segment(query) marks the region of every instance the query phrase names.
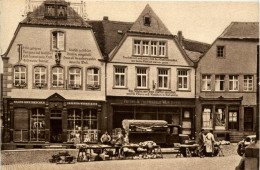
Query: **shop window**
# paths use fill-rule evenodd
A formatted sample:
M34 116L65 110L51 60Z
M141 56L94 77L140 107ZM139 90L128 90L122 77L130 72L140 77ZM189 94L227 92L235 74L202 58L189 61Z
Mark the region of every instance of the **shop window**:
M33 108L32 111L30 121L30 129L31 133L30 138L31 141L45 141L45 109L43 108Z
M99 89L100 87L100 77L99 79L100 73L98 72L100 72L98 68L88 68L87 71L87 88L92 89Z
M157 54L157 41L151 41L151 54L152 56L156 56Z
M14 81L13 85L16 87L20 88L21 87L26 87L27 85L26 80L27 82L26 73L27 75L27 70L25 66L20 66L21 65L17 66L14 66Z
M147 76L148 78L147 73L147 68L137 68L137 88L147 88L147 81L148 83L147 78L148 80Z
M224 108L216 108L215 112L216 118L216 124L215 129L218 130L225 130L226 122L225 112Z
M27 109L23 108L17 108L15 109L14 110L14 131L13 138L14 142L27 142L29 138L29 120L29 114Z
M64 87L64 69L61 67L53 67L52 70L52 86L55 87Z
M141 53L141 41L139 40L134 40L134 55L140 55Z
M239 87L237 86L239 86L238 79L238 75L230 75L229 78L229 91L238 91Z
M217 57L223 58L224 56L224 48L225 50L224 46L217 46Z
M189 84L189 79L188 70L178 70L178 90L188 90Z
M114 79L114 87L126 87L126 67L122 67L118 66L114 68L115 72Z
M210 91L211 89L211 75L202 75L202 91Z
M253 91L253 75L244 75L244 91Z
M81 110L79 109L68 109L68 128L67 126L68 134L68 142L73 142L76 137L76 134L79 134L80 139L81 137L82 128L81 124L82 126L82 121Z
M81 87L81 69L76 67L73 67L69 68L69 88L74 89L80 89Z
M212 109L210 108L204 108L202 114L202 128L207 129L211 128L210 129L213 127L213 122Z
M97 115L97 110L95 109L85 109L83 112L83 141L86 142L98 142L98 134Z
M143 48L142 49L143 55L149 55L149 41L142 41L142 46Z
M42 88L47 86L47 71L46 67L42 66L37 66L35 67L34 68L34 86L38 88Z
M159 56L165 56L166 54L166 42L159 42Z
M60 31L56 31L52 32L52 50L59 50L63 51L65 48L65 33Z
M215 91L223 91L224 90L225 80L225 75L216 75L215 78Z
M161 89L168 89L169 87L169 70L167 69L158 69L158 88Z

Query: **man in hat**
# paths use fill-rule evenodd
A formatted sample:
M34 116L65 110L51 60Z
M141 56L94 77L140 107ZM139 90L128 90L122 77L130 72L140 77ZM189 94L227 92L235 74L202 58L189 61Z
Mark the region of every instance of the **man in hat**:
M198 151L198 155L200 158L204 158L204 152L203 154L204 150L205 146L204 147L205 138L204 129L201 129L201 130L198 136L197 143L199 144Z

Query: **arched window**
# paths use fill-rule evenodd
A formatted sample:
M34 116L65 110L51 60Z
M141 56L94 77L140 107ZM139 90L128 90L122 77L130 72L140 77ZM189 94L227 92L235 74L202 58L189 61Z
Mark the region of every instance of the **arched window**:
M47 77L47 71L46 67L42 66L38 66L34 67L34 86L37 87L45 87L47 84L47 80L46 75Z
M52 70L52 86L55 87L64 87L64 69L61 67L53 67Z
M19 87L26 87L27 83L26 85L26 71L27 71L25 66L20 66L20 65L18 66L14 66L14 86Z
M81 69L76 67L71 67L69 70L69 87L75 89L81 88Z

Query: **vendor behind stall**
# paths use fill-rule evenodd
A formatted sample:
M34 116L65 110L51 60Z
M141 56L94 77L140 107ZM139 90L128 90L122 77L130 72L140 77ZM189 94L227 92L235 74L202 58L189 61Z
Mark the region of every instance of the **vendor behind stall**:
M124 137L121 131L119 131L116 139L116 144L119 145L123 145L124 143Z
M100 139L103 144L110 144L111 140L111 138L107 131L101 136L101 139Z

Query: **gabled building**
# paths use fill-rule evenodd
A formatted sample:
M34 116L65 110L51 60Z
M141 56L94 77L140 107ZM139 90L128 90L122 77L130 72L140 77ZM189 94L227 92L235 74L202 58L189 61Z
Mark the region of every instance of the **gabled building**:
M195 85L195 69L194 64L184 50L183 45L180 44L177 36L172 35L160 19L154 12L148 4L134 23L124 22L110 21L108 17L104 17L103 21L89 21L88 23L93 26L94 32L102 52L107 59L106 75L107 89L106 95L107 97L107 128L109 131L113 129L122 127L122 120L126 119L157 120L165 120L169 123L182 126L184 134L188 134L194 137Z
M210 48L200 60L197 67L196 76L196 129L213 129L217 135L217 137L230 139L232 141L239 141L244 135L254 134L257 128L256 121L258 113L257 94L258 81L257 76L258 63L259 33L259 23L249 22L232 22L225 30L213 43Z
M42 145L50 143L61 143L68 144L73 143L72 139L76 133L80 135L81 141L98 142L98 133L103 126L102 122L105 99L105 64L101 62L103 58L90 25L83 20L65 1L46 1L28 15L18 26L13 38L6 52L2 57L4 70L3 77L4 127L4 148L14 148L19 145L23 147L31 147L36 143Z

